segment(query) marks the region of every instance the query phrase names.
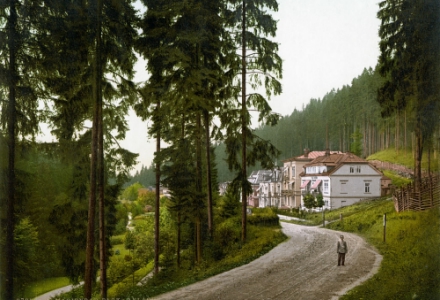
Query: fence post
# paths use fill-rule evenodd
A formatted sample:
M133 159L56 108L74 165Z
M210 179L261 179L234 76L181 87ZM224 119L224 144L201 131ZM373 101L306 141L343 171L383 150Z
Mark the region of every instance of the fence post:
M383 216L383 241L385 244L386 240L386 212Z
M431 209L433 206L433 187L431 174L429 174L429 183L430 199L431 203L430 204Z

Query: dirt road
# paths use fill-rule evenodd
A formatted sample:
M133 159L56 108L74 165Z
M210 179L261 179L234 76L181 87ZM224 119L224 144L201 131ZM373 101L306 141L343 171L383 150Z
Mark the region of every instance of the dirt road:
M247 299L251 300L260 299L308 299L312 300L337 299L347 291L364 281L376 273L379 267L382 257L360 237L353 234L343 233L348 244L349 252L346 256L346 263L344 267L337 267L337 260L336 245L340 232L314 227L308 227L281 222L284 233L290 238L263 256L248 264L186 287L156 297L152 299L192 299L223 299L232 300Z

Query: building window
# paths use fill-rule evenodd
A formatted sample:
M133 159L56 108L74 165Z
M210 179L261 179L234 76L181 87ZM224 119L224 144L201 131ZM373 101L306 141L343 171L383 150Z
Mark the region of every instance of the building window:
M359 173L361 173L361 166L357 166L356 168L356 172Z
M329 182L328 180L324 180L323 185L323 192L326 194L330 193L329 192Z
M292 166L292 178L295 178L295 166Z
M343 181L339 182L341 183L340 193L342 194L346 194L347 193L346 186L347 181Z
M365 182L365 193L370 193L370 182Z
M354 167L350 167L350 173L354 173Z

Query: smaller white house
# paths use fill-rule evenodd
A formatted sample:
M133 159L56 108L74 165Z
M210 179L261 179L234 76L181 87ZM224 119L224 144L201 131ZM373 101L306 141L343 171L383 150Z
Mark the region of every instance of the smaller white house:
M248 179L252 186L252 193L248 197L248 205L255 207L265 207L270 206L281 207L285 206L285 202L283 200L281 196L282 173L279 168L276 168L272 170L260 170L252 172Z
M303 196L309 193L315 194L322 193L324 202L324 208L328 209L332 209L354 204L363 199L376 198L381 196L381 183L382 173L367 161L351 153L345 153L331 154L328 151L324 156L318 157L303 167L303 171L300 175L301 179L301 204L304 205Z

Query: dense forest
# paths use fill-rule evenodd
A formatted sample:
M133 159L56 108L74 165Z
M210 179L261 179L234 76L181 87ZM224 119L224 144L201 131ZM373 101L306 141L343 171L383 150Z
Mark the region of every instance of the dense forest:
M248 225L277 224L276 214L270 210L248 220L246 200L251 188L247 178L252 168L271 169L284 158L301 154L304 149L353 151L364 157L386 147L411 148L414 152L415 183L421 181L421 159L425 150L438 149L439 125L439 5L437 0L389 0L379 3L378 16L382 23L379 32L381 53L376 69L367 69L343 89L330 91L320 99L311 99L308 105L286 117L272 112L269 102L271 96L283 94L281 83L283 60L278 54L277 23L270 14L278 9L277 0L223 0L217 1L141 0L145 12L136 11L133 0L89 0L38 1L2 0L0 4L0 135L1 299L19 298L31 282L44 278L64 276L74 283L84 281L81 298L107 297L107 291L126 273L125 263L130 260L133 270L152 260L156 278L160 278L160 268L164 278L185 266L186 270L202 268L205 262L221 260L232 249L239 250L248 246ZM138 155L120 147L118 140L123 140L128 129L126 118L130 109L150 124L147 134L156 141L155 161L129 180L129 174ZM144 68L150 76L140 83L134 83L134 65L140 55L145 61ZM36 143L41 124L48 124L54 139L52 143ZM125 200L124 184L154 186L154 192L143 191L140 186ZM231 180L230 190L223 198L217 194L217 182ZM128 219L140 215L145 219L132 235ZM128 251L123 258L117 257L114 247L122 244L122 238ZM250 111L258 111L259 128L252 124ZM161 186L169 187L169 197L161 197ZM265 240L271 242L275 230L269 229ZM254 239L258 229L252 228Z
M309 103L300 110L295 110L289 115L283 116L275 126L261 126L255 129L256 134L263 139L270 140L275 147L280 150L280 154L277 158L276 164L281 165L282 160L302 154L305 148L313 150L322 150L326 149L344 151L359 151L358 155L365 158L374 153L388 148L403 149L415 150L415 121L410 111L399 111L394 115L387 117L382 117L380 104L377 100L377 90L383 85L385 80L379 73L378 69L364 69L362 74L340 89L330 91L320 99L310 99ZM225 144L218 143L215 149L219 182L231 181L234 177L233 173L228 170L225 160ZM130 183L138 182L146 186L152 186L154 182L154 169L144 167L131 178ZM435 131L433 137L432 151L440 151L439 139L440 131ZM359 141L359 148L354 148L355 143ZM250 170L259 169L259 164Z

